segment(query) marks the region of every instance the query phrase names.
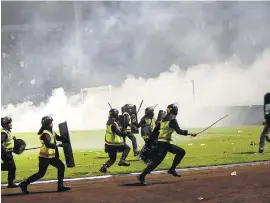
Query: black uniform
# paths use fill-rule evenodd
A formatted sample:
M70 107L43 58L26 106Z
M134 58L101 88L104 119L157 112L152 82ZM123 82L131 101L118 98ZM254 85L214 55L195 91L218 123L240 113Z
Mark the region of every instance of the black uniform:
M130 117L130 122L125 129L123 129L125 133L124 140L126 143L126 137L127 137L131 140L134 154L134 156L138 155L137 145L137 141L135 135L134 137L134 132L137 131L136 125L134 121L135 118L132 116L131 116L127 113Z
M8 138L7 137L6 133L2 132L1 133L1 161L2 159L3 163L1 163L1 171L8 171L8 188L10 188L19 187L13 183L16 177L16 165L13 156L12 151L6 151L5 147L3 145L4 141ZM8 131L7 128L6 130ZM15 137L14 139L16 139Z
M159 142L157 141L156 145L157 155L153 157L152 161L150 163L144 171L143 174L147 174L154 170L164 159L168 152L172 153L176 155L174 159L171 167L169 171L174 171L181 161L185 155L186 154L185 150L178 146L167 142ZM181 130L179 126L177 121L174 117L174 119L171 119L169 124L170 128L174 129L177 134L184 135L186 136L188 132L187 130ZM152 137L151 136L152 141L156 140L160 129L160 123L158 123L153 132Z
M42 151L40 152L39 161L39 168L38 172L28 178L19 185L23 193L28 194L29 194L27 188L29 184L38 180L42 178L45 174L47 170L49 165L51 165L56 168L57 168L58 184L58 190L59 192L66 191L71 189L71 187L67 187L63 185L64 174L65 170L65 166L61 160L59 158L59 152L57 147L61 147L64 145L60 144L56 145L56 140L61 142L63 138L55 133L53 131L51 126L48 126L52 123L53 119L49 116L46 116L42 118L42 126L37 134L40 135L40 139L43 140L45 146L49 149L55 149L55 154L53 158L45 157L42 155ZM55 138L51 138L51 137L48 133L55 134ZM53 143L52 144L51 139L55 139ZM45 131L50 131L47 133L48 132Z
M56 168L57 168L58 172L57 171L58 180L59 184L63 184L64 174L65 170L65 166L61 160L59 158L59 152L56 143L52 144L51 142L50 144L50 137L48 136L42 136L42 139L47 148L55 149L55 158L49 158L39 157L39 171L30 177L26 180L26 183L29 184L38 180L42 178L46 173L48 166L51 165ZM58 141L62 141L60 136L56 134L56 140Z
M149 137L151 134L154 128L157 123L156 118L153 116L152 118L147 116L148 115L146 115L142 117L141 120L137 126L135 127L140 128L141 128L141 136L145 142L146 143L148 141Z
M259 153L262 153L264 151L265 141L269 142L270 144L270 139L268 135L270 131L270 93L267 93L264 98L264 127L262 132L260 136Z
M142 184L146 184L145 181L145 176L150 173L163 161L165 157L168 152L175 154L175 157L171 166L168 172L171 175L181 177L175 170L177 166L181 161L186 154L185 150L180 147L176 145L172 144L171 136L174 131L178 134L184 135L188 135L196 136L196 134L191 134L186 130L181 130L176 119L176 115L178 114L178 106L172 104L167 107L167 114L161 122L157 124L147 144L156 143L156 145L152 152L152 156L150 161L147 166L142 173L137 178Z
M126 135L124 138L126 142L126 137L127 137L131 140L134 154L134 156L137 156L138 154L137 145L137 141L135 136L133 135L138 133L138 130L136 126L137 122L137 115L136 106L131 104L126 104L121 108L122 112L122 116L123 115L127 114L128 116L128 123L123 129L123 126L121 126L124 131L125 131Z
M101 167L100 172L108 172L107 170L110 166L114 164L117 158L117 154L118 152L122 152L122 155L118 164L120 166L128 166L131 164L127 162L126 159L130 151L130 147L126 144L125 143L121 144L114 145L105 143L105 150L109 155L109 160ZM109 119L107 123L107 127L111 125L111 132L123 138L124 141L125 133L120 130L118 126L114 121L113 119ZM105 140L106 142L106 137ZM107 131L106 133L108 133Z

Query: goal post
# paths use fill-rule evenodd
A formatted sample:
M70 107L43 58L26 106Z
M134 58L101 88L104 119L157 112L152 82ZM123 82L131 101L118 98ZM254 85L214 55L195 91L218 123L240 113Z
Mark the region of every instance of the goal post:
M81 101L84 102L88 96L94 95L107 94L111 94L112 90L112 86L110 85L106 86L102 86L89 88L85 88L81 89L80 93L81 97Z

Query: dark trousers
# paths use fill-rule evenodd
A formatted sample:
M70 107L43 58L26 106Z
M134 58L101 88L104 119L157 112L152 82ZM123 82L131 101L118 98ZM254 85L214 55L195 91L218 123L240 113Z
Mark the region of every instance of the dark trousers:
M119 152L122 152L121 160L125 160L127 157L130 151L130 147L129 146L125 144L125 145L118 146L106 145L106 148L109 155L109 159L110 158L105 164L107 167L108 168L112 165L113 165L116 160L117 156L118 151Z
M128 137L131 141L132 143L133 151L137 151L137 143L136 138L133 133L127 133L127 136L126 135L125 140L126 142L126 137Z
M155 143L150 143L149 140L144 140L145 142L145 144L140 151L139 157L144 163L148 164L156 154L156 152Z
M145 137L147 138L143 138L143 139L145 143L146 145L149 140L149 137Z
M58 174L58 183L62 184L64 177L65 166L62 161L58 158L47 158L39 157L39 171L30 177L26 180L26 183L29 184L38 180L42 178L45 174L49 165L51 165L56 168L58 169L57 176Z
M180 148L180 147L169 143L163 142L158 142L155 150L156 154L152 159L148 165L143 172L144 175L151 173L164 159L168 152L175 154L175 157L172 164L170 169L173 170L175 170L177 166L177 164L178 166L186 153L184 149Z
M13 152L2 152L1 154L1 158L3 162L1 165L1 171L8 171L8 183L13 183L14 179L15 181L16 167L12 153Z
M262 149L264 149L265 144L265 140L266 141L270 143L270 139L267 135L269 134L270 130L270 122L268 121L266 121L265 124L264 128L260 136L260 142L259 147Z

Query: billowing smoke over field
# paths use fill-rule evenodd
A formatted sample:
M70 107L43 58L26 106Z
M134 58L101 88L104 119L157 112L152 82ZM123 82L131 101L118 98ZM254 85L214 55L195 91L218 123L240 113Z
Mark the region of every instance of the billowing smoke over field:
M179 118L180 126L187 127L201 126L209 124L228 112L224 109L218 112L206 113L201 110L209 106L252 105L260 105L263 101L263 95L270 90L270 51L269 2L192 2L111 2L107 3L97 2L68 3L65 10L70 14L69 19L57 9L64 8L63 2L47 2L46 6L39 6L37 2L31 9L35 9L28 25L12 27L7 26L1 34L11 33L13 38L12 53L6 53L2 63L2 103L7 104L1 108L2 115L11 115L14 120L14 131L37 131L40 125L40 119L47 114L53 114L57 123L67 120L71 130L94 129L103 129L108 115L108 101L115 107L120 107L127 103L134 103L138 106L143 98L144 102L139 117L143 115L145 107L158 104L156 112L160 109L165 109L169 103L179 103ZM102 88L90 90L82 103L80 89L94 86L107 86ZM61 22L50 24L52 14L58 16ZM53 93L46 99L40 95L48 95L48 91ZM2 38L2 45L9 42ZM69 92L76 92L71 97Z

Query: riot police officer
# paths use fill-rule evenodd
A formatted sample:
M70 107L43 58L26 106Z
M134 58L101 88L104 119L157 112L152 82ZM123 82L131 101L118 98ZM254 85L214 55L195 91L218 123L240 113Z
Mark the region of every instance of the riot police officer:
M196 136L196 134L192 133L188 133L188 131L180 129L176 117L178 113L178 106L172 104L167 107L167 114L160 123L157 124L150 138L149 143L156 139L157 143L156 146L156 150L157 150L155 155L147 166L141 174L137 178L141 184L146 185L145 179L146 175L151 173L164 159L168 152L176 155L171 166L168 173L174 176L180 177L181 175L176 172L176 168L180 163L186 153L185 150L176 145L174 145L171 137L174 132L178 134Z
M126 161L126 159L130 151L130 147L129 146L125 144L124 139L125 133L121 131L118 125L119 115L119 111L116 109L111 109L109 112L109 118L106 125L105 143L105 147L107 152L109 155L109 160L101 167L100 172L104 172L102 173L108 172L108 168L112 165L113 165L116 160L117 156L117 152L122 152L122 155L119 163L117 164L120 166L130 166L130 163Z
M141 126L141 137L144 139L145 143L148 141L150 135L154 129L156 122L156 120L154 112L154 108L152 107L147 107L145 110L145 114L141 119L138 125L137 126L139 129Z
M128 123L126 128L122 130L124 130L126 134L125 138L124 136L124 141L126 141L126 137L127 137L131 140L134 154L134 156L137 156L139 154L138 150L136 136L135 138L134 133L137 133L137 129L138 130L136 126L137 124L137 120L136 116L132 113L132 107L135 106L131 104L127 104L122 107L123 115L125 115L126 114L129 118L129 123Z
M58 147L63 147L63 145L61 144L57 144L56 141L62 141L62 137L56 134L53 130L53 118L50 116L44 116L41 121L41 125L42 125L38 133L41 144L41 146L39 154L39 171L19 184L19 185L21 189L24 194L29 194L29 192L27 188L29 184L38 180L44 176L46 172L49 165L51 165L56 168L57 168L58 172L57 171L58 181L58 192L60 192L67 191L71 189L71 187L64 186L63 183L65 169L65 165L63 163L59 158L59 154Z
M266 93L264 97L264 127L262 132L260 136L259 153L263 153L264 151L265 141L266 141L270 143L270 137L269 139L268 135L270 131L270 93Z
M12 152L13 152L14 146L14 140L16 140L15 136L13 136L11 132L12 126L12 118L8 116L1 118L1 127L2 125L1 134L1 158L3 162L1 165L1 170L4 171L8 171L8 188L15 188L19 186L15 184L14 183L16 172L16 167Z

